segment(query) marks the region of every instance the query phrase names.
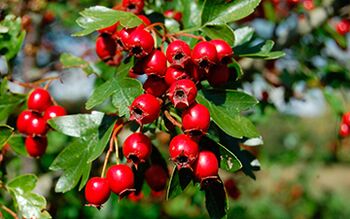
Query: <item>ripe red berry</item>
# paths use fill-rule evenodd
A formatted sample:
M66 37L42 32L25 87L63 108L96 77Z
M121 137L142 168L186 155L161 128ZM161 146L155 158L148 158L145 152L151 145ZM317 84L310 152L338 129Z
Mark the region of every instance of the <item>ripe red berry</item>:
M139 14L143 11L144 5L144 0L123 0L122 2L122 6L126 11L131 12L135 14Z
M220 39L215 39L217 40L212 40L208 42L215 46L216 49L219 62L221 62L224 64L230 63L233 55L233 51L230 45L225 41Z
M154 75L150 75L152 76L149 76L143 85L143 87L145 91L145 93L150 94L154 96L159 97L163 95L167 90L168 89L168 85L165 83L164 79Z
M342 137L346 137L350 135L350 127L346 124L342 122L340 125L339 131L339 135Z
M115 32L112 36L113 39L116 40L117 44L120 45L123 49L128 50L127 46L127 42L130 36L130 34L137 28L124 28L120 30Z
M189 46L186 42L179 40L175 40L168 45L166 52L166 56L169 63L173 66L178 66L183 68L187 62L191 59L191 50Z
M217 53L216 48L214 45L209 42L205 41L203 41L196 44L192 51L192 56L191 56L194 63L206 72L208 72L210 67L218 62L218 57Z
M188 136L184 134L181 134L176 136L170 141L169 148L169 154L171 159L176 163L178 168L189 168L191 164L193 164L195 160L196 160L198 156L199 150L198 144L194 141Z
M110 167L107 172L106 177L108 181L109 186L111 190L111 191L120 196L122 196L129 191L133 190L134 184L134 175L132 169L128 166L124 164L118 164Z
M111 192L108 181L106 178L96 177L94 177L89 179L85 187L85 198L88 203L94 206L98 207L107 201L109 197Z
M119 24L119 22L116 23L108 27L98 30L99 33L102 34L107 34L111 35L115 33Z
M200 151L197 159L194 164L193 169L194 174L198 180L203 180L207 178L216 177L218 174L218 161L215 154L213 152L209 151Z
M136 192L132 192L126 197L131 201L136 203L137 202L138 202L143 199L144 195L142 191L140 191L137 195Z
M45 135L47 130L47 124L45 120L41 117L33 114L34 116L33 115L29 121L28 120L28 125L26 130L28 135Z
M342 122L348 125L349 127L350 125L350 112L347 112L343 114L342 118Z
M169 86L173 84L176 81L182 79L189 79L189 75L183 69L179 68L171 67L171 66L167 68L165 76L165 81Z
M25 134L27 133L27 129L33 117L35 116L31 110L23 110L19 115L17 119L17 124L16 124L18 131Z
M231 73L229 68L224 64L218 64L220 65L215 65L212 67L211 67L207 76L207 79L210 85L214 87L223 85L227 83L229 79Z
M185 71L189 73L191 77L192 80L196 82L198 82L202 80L204 75L207 73L202 69L200 68L191 61L186 65L185 70Z
M123 153L125 157L129 160L132 160L136 165L140 162L144 162L148 159L151 154L152 150L152 144L150 140L147 136L142 133L138 132L137 132L128 136L124 142L123 147Z
M49 119L61 116L65 116L67 114L65 108L61 106L55 105L49 107L45 110L44 115L43 117L45 121L49 120Z
M182 20L182 13L178 11L174 11L173 9L169 9L170 10L166 10L164 13L165 18L166 17L171 18L179 22L183 21Z
M133 31L132 31L127 41L126 42L126 47L130 50L130 54L135 56L136 58L140 58L144 57L148 55L153 51L154 47L154 40L151 34L145 30L141 28L137 28Z
M116 49L117 45L110 35L100 35L96 40L96 53L99 57L101 60L106 61L112 59L116 52Z
M175 81L170 87L168 92L168 96L170 100L174 105L176 108L183 109L191 105L195 100L197 94L197 90L196 86L193 81L192 81L188 79L180 79L182 80Z
M153 52L146 57L145 58L142 63L143 63L143 71L148 75L156 75L160 77L164 77L165 74L167 69L167 60L164 54L164 53L159 50L153 50Z
M210 115L209 111L204 105L200 104L193 104L193 105L189 107L186 111L183 112L182 117L182 127L185 133L186 132L192 132L204 134L208 131L210 123Z
M41 112L45 111L52 103L51 101L51 97L48 91L44 89L40 88L37 88L31 92L28 98L28 103L27 101L28 107L29 109Z
M144 15L138 15L138 16L143 22L143 24L147 26L151 24L151 21Z
M166 171L162 166L158 165L153 165L145 171L145 179L150 188L154 191L161 191L165 189L168 177L168 173Z
M344 35L350 31L350 21L344 19L342 20L341 21L337 23L336 27L336 31L341 35Z
M47 147L47 138L45 137L41 137L35 136L37 137L27 136L25 140L25 145L27 153L32 157L38 157L42 156L45 152Z
M129 108L130 110L130 120L136 120L140 125L143 124L147 124L153 122L158 116L160 112L160 104L156 97L153 96L149 94L143 94L135 98L135 99Z

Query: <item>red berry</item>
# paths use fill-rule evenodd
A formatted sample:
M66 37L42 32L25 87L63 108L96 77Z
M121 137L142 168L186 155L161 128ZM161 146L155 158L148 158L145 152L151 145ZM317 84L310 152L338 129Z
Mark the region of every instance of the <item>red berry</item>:
M148 55L153 51L154 47L154 40L151 34L145 30L141 28L137 28L133 31L132 31L127 41L126 42L126 47L130 50L130 54L135 56L136 58L140 58L144 57Z
M185 70L178 68L172 67L168 67L166 71L165 77L165 81L169 86L171 85L176 81L182 79L189 79L189 75L185 72Z
M143 11L144 5L144 0L123 0L122 2L122 6L126 11L131 12L135 14L139 14Z
M123 153L125 157L129 160L132 160L136 165L140 162L144 162L148 159L151 154L152 150L152 144L149 138L145 135L142 133L138 132L132 134L127 137L123 145Z
M198 156L199 150L198 144L194 141L188 136L184 134L181 134L176 136L170 141L169 148L169 154L171 159L177 164L178 168L186 168L190 167L190 165L194 163Z
M113 58L116 52L117 45L110 35L100 35L96 40L96 53L102 61L107 61Z
M345 112L347 113L343 114L342 118L342 122L348 125L349 127L350 125L350 112Z
M223 85L227 83L229 79L231 73L229 68L224 64L218 64L220 65L215 65L212 67L211 67L207 76L208 81L210 85L214 87Z
M342 137L346 137L350 135L350 128L347 124L343 123L341 123L340 126L339 131L339 135Z
M112 36L112 37L123 49L128 50L127 46L126 45L131 33L137 28L132 28L126 29L128 28L124 28L119 31L116 31Z
M116 23L108 27L98 30L99 33L102 34L107 34L111 35L115 33L119 24L119 22Z
M140 191L137 195L136 192L132 192L126 197L131 201L136 203L137 202L138 202L143 199L144 195L142 191Z
M235 200L239 199L240 195L240 191L234 179L229 179L225 181L224 185L227 193L231 198Z
M127 192L132 190L134 186L134 175L132 169L128 166L124 164L118 164L110 167L107 172L106 177L108 181L109 186L112 192L113 192L118 195L122 196Z
M226 64L231 62L231 59L233 55L233 51L230 45L225 41L220 39L215 39L217 40L212 40L208 42L212 44L215 46L217 52L218 60L223 63Z
M185 70L187 72L191 75L191 79L196 82L198 82L202 80L203 79L203 75L207 74L206 73L203 69L200 68L191 61L192 62L190 62L186 65Z
M336 31L341 35L344 35L350 31L350 21L344 19L342 20L341 21L337 23L336 27Z
M166 17L171 18L179 22L183 21L182 20L182 13L177 11L172 10L174 9L168 9L170 10L166 10L164 13L165 18Z
M197 90L196 86L193 81L192 81L188 79L180 79L182 80L175 81L170 87L168 92L168 96L170 100L174 105L176 108L183 109L191 105L195 100L197 94Z
M51 97L48 91L44 89L40 88L37 88L31 92L28 98L28 103L27 101L28 107L29 109L41 112L45 111L52 103L51 101Z
M216 177L218 174L218 161L215 154L213 152L209 151L200 151L197 159L194 164L193 169L194 174L198 180L203 180L207 178Z
M143 71L148 75L156 75L160 77L164 77L165 74L167 69L167 60L164 54L164 53L159 50L155 50L143 60Z
M183 68L187 62L191 59L191 50L189 46L186 42L179 40L175 40L168 45L166 52L166 56L169 63L173 66L178 66Z
M108 181L106 178L96 177L94 177L89 179L85 187L85 198L89 204L93 205L97 207L98 207L107 201L109 197L111 192Z
M28 126L26 130L28 135L45 135L47 130L47 124L45 120L41 117L37 115L35 115L31 117L31 118L28 122Z
M65 116L67 114L65 108L61 107L63 106L54 105L49 107L45 110L44 115L43 117L45 121L49 120L49 119L61 116Z
M158 165L153 165L145 171L145 179L147 183L153 191L161 191L165 189L168 177L168 173L166 171L162 166Z
M45 152L47 147L47 138L45 137L41 137L35 136L37 137L27 136L25 140L25 145L27 153L32 157L38 157L42 156Z
M152 76L149 76L143 85L143 87L145 91L145 93L150 94L154 96L159 97L163 95L167 90L168 89L168 85L165 83L164 79L154 75L150 75Z
M199 66L199 67L207 72L208 72L210 67L218 62L218 57L217 53L216 48L214 45L209 42L205 41L203 41L196 44L192 51L192 56L191 56L194 63Z
M189 108L183 112L182 117L182 127L185 132L192 132L204 134L208 131L210 123L210 115L209 111L204 105L198 104L194 104Z
M140 125L143 124L147 124L153 122L158 116L160 112L160 104L156 97L153 96L149 94L143 94L139 96L133 101L133 102L130 107L130 120L136 120Z
M17 119L17 123L16 125L19 132L26 134L27 132L27 128L29 125L33 117L35 117L35 116L31 110L23 110L19 115Z
M138 16L143 22L143 24L147 26L151 24L151 21L144 15L138 15Z

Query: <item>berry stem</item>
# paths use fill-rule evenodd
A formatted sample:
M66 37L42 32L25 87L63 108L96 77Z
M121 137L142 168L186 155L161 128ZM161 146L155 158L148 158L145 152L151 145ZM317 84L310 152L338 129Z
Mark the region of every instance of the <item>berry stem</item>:
M206 40L203 36L199 36L192 34L181 32L177 32L179 33L174 33L169 36L168 34L169 37L172 36L176 37L181 36L192 38L202 41L206 41Z
M15 212L10 209L4 205L2 204L0 204L1 208L12 216L14 219L18 219L18 218Z
M181 122L180 124L175 118L173 118L169 112L170 111L165 110L164 113L164 114L169 121L174 125L180 128L182 128Z
M114 137L114 143L115 149L116 159L116 163L119 164L120 162L119 156L118 143L118 138L116 137Z

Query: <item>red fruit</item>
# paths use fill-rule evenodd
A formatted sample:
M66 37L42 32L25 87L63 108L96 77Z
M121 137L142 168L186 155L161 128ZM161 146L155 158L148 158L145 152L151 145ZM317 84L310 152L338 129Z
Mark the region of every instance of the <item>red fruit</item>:
M130 201L135 202L135 203L138 202L143 199L144 195L142 191L140 191L137 195L135 192L131 192L127 197Z
M45 135L47 130L47 124L45 120L41 117L37 115L33 115L29 121L28 120L28 125L26 130L28 135Z
M41 137L35 136L37 137L27 136L25 140L25 145L27 153L32 157L38 157L42 156L45 152L47 147L47 138L45 137Z
M154 76L149 76L143 85L143 87L145 91L145 93L150 94L154 96L159 97L161 96L167 91L168 87L163 78L159 78L158 76L152 75Z
M152 122L158 117L160 110L160 104L156 97L153 96L149 94L143 94L135 98L135 99L129 108L130 110L130 120L136 120L140 125L143 124L147 124Z
M131 12L135 14L139 14L143 11L144 5L144 0L123 0L122 2L122 6L126 11Z
M224 185L227 193L231 198L235 200L239 199L240 195L240 191L234 179L229 179L225 181Z
M336 27L336 31L341 35L344 35L350 31L350 21L344 19L342 20L341 21L337 23Z
M189 75L185 72L185 70L178 68L172 67L168 67L165 74L165 81L169 86L173 84L176 81L182 79L189 79Z
M193 81L192 81L188 79L180 79L182 80L175 81L170 87L168 92L168 96L170 100L174 105L176 108L183 109L191 105L195 100L197 94L197 90L196 86Z
M111 192L108 181L106 178L96 177L94 177L89 179L85 187L85 198L89 204L98 207L107 201L109 197Z
M346 137L350 135L350 128L347 124L343 123L341 123L340 126L339 131L339 135L342 137Z
M110 187L111 191L120 196L122 196L126 193L132 190L133 190L134 184L134 175L132 169L128 166L124 164L118 164L110 167L107 172L106 177L108 181L109 187Z
M119 22L116 23L108 27L98 30L99 33L102 34L107 34L111 35L115 33L119 24Z
M147 26L151 24L151 22L146 16L142 15L138 15L138 16L143 22L143 24Z
M350 112L345 112L347 113L343 114L342 118L342 122L348 125L349 127L350 125Z
M49 119L61 116L65 116L67 114L65 108L61 107L63 106L54 105L49 107L45 110L44 115L43 117L45 121L49 120Z
M131 32L129 38L126 42L126 47L130 50L130 54L135 56L136 58L140 58L144 57L148 55L153 51L154 47L154 40L151 34L145 30L141 28L136 28L135 30Z
M311 10L315 8L315 6L313 0L304 0L303 3L303 5L306 10Z
M96 53L102 61L107 61L111 59L112 59L116 52L117 45L110 35L100 35L96 40Z
M127 46L126 45L131 33L137 28L132 28L126 29L128 28L124 28L119 31L116 31L112 36L113 39L122 47L124 48L122 49L128 50Z
M129 160L132 160L136 165L140 162L144 162L148 159L151 154L152 150L152 144L149 138L145 135L142 133L138 132L132 134L127 137L123 145L123 153L125 157Z
M168 177L168 173L166 171L162 166L158 165L153 165L145 171L145 179L150 188L154 191L161 191L165 189Z
M208 72L210 67L218 62L218 57L217 53L216 48L214 45L209 42L205 41L203 41L196 44L192 51L192 61L201 69L205 70L205 72Z
M194 174L198 180L203 180L207 178L217 177L218 173L218 161L214 153L210 151L203 151L199 152L198 158L194 164L193 169Z
M198 82L202 80L203 79L203 75L207 74L206 73L203 69L201 69L191 61L186 65L185 70L187 72L191 75L191 79L196 82Z
M178 168L189 168L191 164L193 164L197 158L198 157L199 149L198 144L194 141L188 136L184 134L181 134L176 136L170 141L169 148L169 154L171 159L176 163Z
M19 132L26 134L27 132L27 128L29 125L33 117L35 117L35 116L31 110L23 110L19 115L17 119L17 123L16 125Z
M164 16L170 18L171 18L179 22L183 21L182 20L182 13L177 11L175 11L171 9L168 9L170 10L166 10L164 13Z
M218 60L224 64L230 63L233 55L233 51L230 45L225 41L220 39L215 39L217 40L212 40L208 42L215 46L217 52Z
M229 68L224 64L221 64L211 67L207 76L208 81L210 85L214 87L216 86L220 86L226 84L228 81L231 73L230 72Z
M164 54L164 53L159 50L152 50L154 51L143 60L143 71L148 75L156 75L160 77L164 77L165 74L167 69L167 60Z
M204 134L208 131L210 123L210 115L209 111L204 105L198 104L193 104L193 105L184 112L183 111L182 118L182 127L185 133L186 132L192 132Z
M189 46L186 42L179 40L175 40L168 45L166 52L166 56L169 63L173 66L178 66L183 68L187 62L191 59L191 50Z
M51 101L51 97L48 91L44 89L40 88L37 88L31 92L28 98L28 103L27 101L28 109L29 109L41 112L45 111L52 103Z

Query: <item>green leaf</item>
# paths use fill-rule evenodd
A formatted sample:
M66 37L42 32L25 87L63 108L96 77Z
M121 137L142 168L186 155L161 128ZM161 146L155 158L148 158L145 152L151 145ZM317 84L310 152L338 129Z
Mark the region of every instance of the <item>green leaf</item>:
M234 47L241 45L245 43L249 42L252 37L254 33L254 29L251 27L246 26L246 27L239 28L234 31L235 38L235 42Z
M339 97L337 97L335 93L330 89L324 89L323 92L325 98L328 103L332 109L335 113L341 115L346 112L344 105Z
M225 217L227 213L228 208L227 203L226 193L222 182L219 178L219 180L210 182L210 185L204 187L205 195L205 204L211 219L220 219Z
M259 102L253 97L245 93L237 91L231 90L216 90L203 90L198 92L197 99L198 102L204 105L210 110L211 117L216 124L227 134L236 138L241 138L246 137L250 138L254 137L258 137L259 135L255 127L247 118L240 116L240 112L248 109L252 107Z
M230 69L231 68L234 68L235 70L235 76L236 80L240 79L244 74L243 70L238 62L234 59L232 59L232 63L229 64Z
M44 197L32 192L36 185L37 179L35 175L30 174L26 175L19 176L15 178L8 182L6 186L14 200L15 200L16 206L19 210L20 213L23 218L51 218L45 210L46 206L46 201Z
M229 45L234 45L235 38L234 31L226 24L221 24L219 25L207 25L201 28L202 32L210 38L213 39L222 39L226 41Z
M89 62L86 61L79 57L77 57L67 53L63 53L60 57L60 61L62 64L64 69L65 68L81 68L87 75L94 74L95 72Z
M182 11L183 17L182 21L185 29L195 27L199 27L201 23L201 16L199 16L201 12L203 4L203 1L194 1L184 0L180 0L182 7Z
M270 60L271 59L277 59L284 56L285 54L284 52L280 51L271 51L275 43L271 40L267 40L266 42L263 42L251 47L247 46L246 44L236 47L234 51L235 51L235 55L242 57L258 58Z
M103 28L108 27L118 22L124 27L130 28L135 27L141 24L143 22L137 16L132 13L123 11L110 9L106 7L100 6L95 6L86 9L80 13L81 17L78 18L76 22L77 22L79 26L85 29L72 35L75 36L83 36L91 33L95 31Z
M228 149L223 145L217 142L217 143L220 147L219 146L220 154L220 168L221 168L229 172L233 173L237 171L242 168L242 164L236 156L235 154L234 154Z
M20 135L14 135L9 139L8 143L13 151L18 154L23 156L27 156L27 152L25 148L24 141L23 137Z
M6 144L13 134L13 130L14 130L13 128L9 126L4 124L0 124L0 149Z
M201 14L202 21L202 25L215 24L224 24L239 20L249 15L254 12L254 10L259 4L261 0L234 0L229 3L225 0L206 0Z
M179 171L176 166L175 166L171 175L168 186L166 196L166 200L171 199L177 196L183 192L191 181L193 179L191 178L192 174L191 171L187 169L182 169Z

